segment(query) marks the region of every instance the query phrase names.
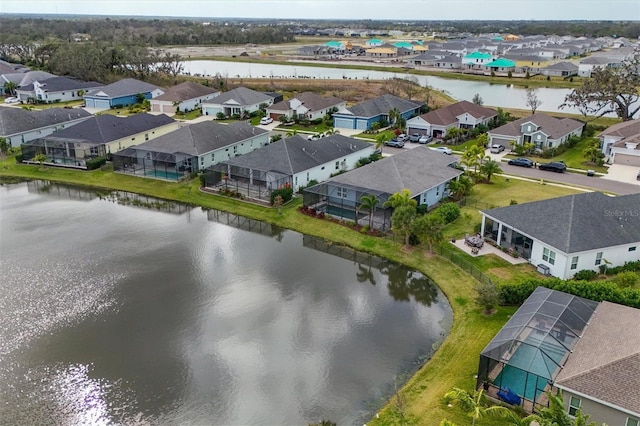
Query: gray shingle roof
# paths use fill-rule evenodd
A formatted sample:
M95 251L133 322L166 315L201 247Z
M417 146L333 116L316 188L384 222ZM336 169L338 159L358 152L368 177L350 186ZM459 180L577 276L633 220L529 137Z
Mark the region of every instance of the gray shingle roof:
M575 64L570 62L558 62L558 63L545 67L545 69L549 70L570 71L577 71L579 67Z
M623 138L630 137L635 135L640 134L640 119L631 120L615 124L607 128L607 129L600 133L600 136L615 136Z
M297 135L273 143L247 154L228 160L224 164L251 168L257 170L267 171L272 170L291 175L331 162L358 151L371 148L371 144L365 141L351 138L341 135L332 135L313 142Z
M100 144L109 142L175 122L176 121L164 114L154 115L143 113L125 117L118 117L106 114L92 117L78 124L56 132L49 136L51 138L63 138L71 140L81 140Z
M85 95L88 96L105 96L109 98L116 98L125 96L136 95L140 93L148 93L160 88L159 87L139 80L128 78L129 79L124 79L91 91Z
M521 136L521 125L528 122L534 123L544 133L552 139L558 139L585 125L582 122L568 118L559 119L542 113L538 113L513 121L490 131L489 134L494 135Z
M43 90L50 92L56 92L66 90L75 90L97 88L103 86L103 84L94 81L86 82L73 79L66 77L54 77L36 81L43 85ZM32 83L19 89L27 91L34 91L34 84Z
M496 116L497 112L492 109L466 101L461 101L451 105L431 111L420 116L422 119L431 124L442 125L448 125L457 123L457 116L467 113L476 118L488 118Z
M234 101L241 105L252 105L270 102L273 98L263 93L243 87L240 87L224 93L205 103L218 105L226 103L230 101Z
M184 82L166 89L164 94L153 99L155 100L168 101L183 101L200 97L217 93L219 93L219 91L198 83L187 81L189 82Z
M50 126L91 116L91 114L82 109L54 108L37 111L30 111L19 108L0 108L0 136L7 136L21 133L32 130Z
M411 101L400 98L390 94L386 94L381 96L361 103L348 108L346 109L358 117L375 117L381 115L386 115L391 109L396 108L402 113L416 109L421 107L424 103L422 102Z
M394 155L334 177L329 180L331 182L340 183L389 194L395 193L405 188L409 189L414 196L448 181L460 175L463 172L450 166L457 162L459 158L434 151L423 145Z
M487 210L482 212L488 216L506 224L565 253L575 253L590 250L640 242L640 194L633 194L615 197L611 197L599 192L591 192Z
M235 122L227 125L218 123L211 121L206 121L186 126L172 132L134 147L157 152L174 153L179 152L196 156L242 141L261 134L268 133L266 130L255 127L243 122Z
M19 72L8 74L3 74L2 77L4 80L13 82L19 87L27 86L35 81L39 81L54 77L56 75L43 71L29 71L25 73L23 72Z
M637 328L640 323L640 310L604 301L599 304L580 340L576 345L556 380L556 385L562 386L611 404L632 411L640 416L640 333Z

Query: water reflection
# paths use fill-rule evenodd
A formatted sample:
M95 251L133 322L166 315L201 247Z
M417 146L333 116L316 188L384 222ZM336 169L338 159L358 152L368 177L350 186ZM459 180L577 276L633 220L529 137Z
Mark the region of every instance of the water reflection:
M111 195L41 183L0 188L1 272L6 279L0 282L0 424L306 424L326 417L340 424L363 424L394 392L394 377L407 377L429 358L451 325L451 309L430 280L385 260L269 225L222 213L182 205L160 210L151 207L156 200L142 197L136 204L121 205ZM133 199L129 194L118 194L118 200Z

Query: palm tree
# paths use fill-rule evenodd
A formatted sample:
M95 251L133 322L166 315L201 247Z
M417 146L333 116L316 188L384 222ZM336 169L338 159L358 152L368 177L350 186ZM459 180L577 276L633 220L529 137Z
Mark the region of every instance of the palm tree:
M336 129L329 129L325 133L324 132L325 136L335 135L340 134L340 131Z
M487 176L487 179L490 183L492 175L502 173L502 170L498 161L490 159L484 162L480 167L480 171Z
M392 126L396 124L397 120L401 117L400 111L396 108L393 108L389 110L388 115L390 123Z
M472 418L472 426L474 426L477 419L490 415L493 416L500 415L507 408L500 406L496 406L486 407L486 398L482 390L476 391L472 394L460 388L454 388L446 393L444 397L447 403L455 403Z
M292 129L294 130L289 131L286 133L286 137L289 137L294 136L298 134L297 129Z
M377 150L381 149L390 138L390 136L386 133L382 133L378 135L377 135L375 139L376 140L375 147Z
M18 87L16 83L12 81L9 81L4 83L4 88L5 92L12 96L15 95L15 91L17 88Z
M390 207L394 209L401 207L409 206L415 209L417 206L417 201L412 198L410 190L405 188L400 191L393 194L387 199L383 205L384 208Z
M360 197L361 206L360 204L360 209L364 209L369 211L369 227L372 228L373 226L373 220L375 212L377 206L380 202L379 198L374 195L364 195Z
M441 217L436 215L422 215L414 220L411 225L411 232L428 245L429 252L433 254L433 246L441 242L443 238L442 230L444 223Z
M393 232L403 236L405 248L409 246L409 241L411 234L412 225L417 214L415 205L407 204L403 205L399 205L395 207L391 218Z

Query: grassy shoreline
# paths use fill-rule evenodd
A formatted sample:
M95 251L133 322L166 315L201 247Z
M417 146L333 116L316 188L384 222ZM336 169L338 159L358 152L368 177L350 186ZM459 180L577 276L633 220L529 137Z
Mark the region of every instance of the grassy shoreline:
M445 259L431 255L419 248L404 249L400 243L387 239L364 235L351 229L334 223L314 219L298 213L299 199L284 207L281 215L274 209L245 203L219 196L201 192L198 180L180 183L173 183L124 175L116 174L108 170L85 171L69 170L16 164L11 157L0 162L0 177L37 179L101 189L122 190L203 207L217 209L278 225L295 231L322 238L333 243L343 245L395 261L417 270L432 278L449 300L453 310L453 325L449 335L434 355L399 391L406 402L400 411L393 398L379 413L379 418L373 420L371 424L387 425L406 421L412 424L437 425L445 417L462 425L467 419L464 413L446 407L442 402L442 395L453 386L471 389L474 384L473 374L476 370L478 354L504 323L514 308L500 308L497 314L491 317L484 317L474 303L476 281L466 273Z

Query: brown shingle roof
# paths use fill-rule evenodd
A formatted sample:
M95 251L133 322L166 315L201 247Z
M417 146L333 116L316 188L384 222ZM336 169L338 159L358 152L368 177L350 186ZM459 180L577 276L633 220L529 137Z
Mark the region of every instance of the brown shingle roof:
M449 125L457 122L457 116L467 113L476 118L487 117L492 117L497 115L496 110L466 101L461 101L443 108L438 109L427 113L420 116L422 119L431 124L440 125Z
M184 82L167 89L163 95L154 98L154 100L169 101L183 101L200 97L212 94L219 93L219 91L194 82Z
M528 122L531 122L540 128L538 129L550 137L550 139L556 140L570 133L575 130L584 126L582 122L568 118L559 119L545 114L538 113L513 121L488 132L493 135L498 135L517 136L521 135L521 125Z
M604 301L600 304L591 318L589 325L558 376L555 383L557 386L569 389L636 413L640 415L640 310Z
M600 133L600 136L615 136L624 138L632 136L640 133L640 119L637 119L624 122L618 123L607 128L607 129Z

